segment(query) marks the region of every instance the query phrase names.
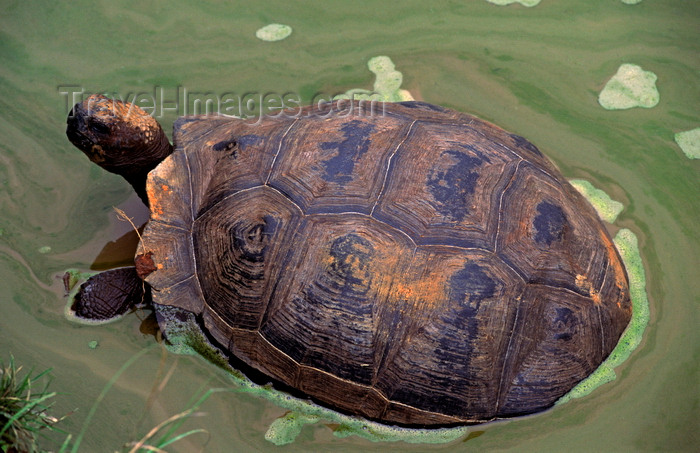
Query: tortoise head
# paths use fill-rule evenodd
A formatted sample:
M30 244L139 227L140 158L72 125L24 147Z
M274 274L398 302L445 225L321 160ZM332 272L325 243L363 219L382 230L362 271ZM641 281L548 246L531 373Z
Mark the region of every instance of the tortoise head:
M172 147L158 122L138 106L110 99L102 95L94 94L82 102L75 105L69 114L67 121L67 136L72 143L87 155L90 160L108 171L121 175L131 184L142 199L147 203L145 187L147 174L172 152Z

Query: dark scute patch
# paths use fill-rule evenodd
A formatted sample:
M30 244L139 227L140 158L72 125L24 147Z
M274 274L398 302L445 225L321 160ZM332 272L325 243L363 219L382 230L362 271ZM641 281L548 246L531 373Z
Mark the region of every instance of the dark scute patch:
M227 153L235 159L238 155L238 150L246 150L247 147L258 144L264 138L253 134L249 134L243 136L221 141L213 145L212 150L220 152Z
M450 290L450 301L455 304L459 304L472 314L475 315L482 300L490 298L495 294L497 284L480 266L475 263L469 262L462 269L451 276L449 284Z
M237 138L238 146L244 151L247 147L256 145L264 140L264 138L260 136L253 134L248 134Z
M511 138L515 141L516 148L520 149L524 149L534 154L539 156L543 156L539 149L526 139L524 137L514 134L510 134Z
M213 150L218 151L229 151L233 149L237 146L237 143L235 139L232 139L228 140L220 141L212 146Z
M276 235L283 225L283 220L272 215L248 215L240 214L235 224L202 224L206 232L213 228L219 232L213 235L215 239L208 243L209 235L199 229L194 236L198 265L197 271L201 282L203 293L208 305L228 324L238 328L257 329L261 306L265 303L264 296L268 287L268 272L271 267L269 256L274 247Z
M370 281L369 266L370 261L374 252L372 244L367 240L355 234L349 234L337 238L332 244L330 250L330 254L333 260L330 266L330 281L332 286L343 285L337 288L342 295L359 294L365 294L369 288Z
M537 215L534 220L533 225L536 231L535 240L538 244L550 245L556 241L561 241L563 237L565 229L568 225L566 217L561 207L547 201L542 201L537 206Z
M374 367L361 367L358 363L371 363L373 359L372 338L372 306L368 295L371 279L371 260L374 250L370 242L356 234L348 234L337 238L331 243L329 253L332 261L313 281L292 297L284 311L290 314L287 319L278 321L293 325L291 330L288 325L281 336L279 328L266 324L260 331L273 344L299 363L322 370L359 384L371 385ZM275 332L267 333L268 327Z
M238 142L234 139L227 140L221 141L213 145L212 148L215 151L225 153L234 158L235 159L238 155Z
M360 159L362 155L366 153L369 148L371 140L369 135L376 128L371 124L357 120L353 120L344 125L341 130L344 135L344 139L340 141L325 142L320 144L321 149L326 150L337 149L337 155L323 162L325 170L324 180L343 184L351 181L355 162Z
M479 147L469 143L463 143L455 141L450 142L453 147L468 151L470 154L474 155L480 159L482 163L486 162L490 164L491 160Z
M427 103L418 101L406 101L397 103L406 107L426 110L430 110L439 112L443 112L448 111L447 109L442 107Z
M424 392L417 392L409 388L399 388L392 395L393 400L406 402L426 410L448 414L464 414L464 401L460 400L466 386L476 385L479 379L471 365L470 351L474 350L474 342L478 341L479 325L478 313L482 301L493 297L497 291L498 283L480 265L470 261L449 278L449 307L440 315L443 323L441 330L435 339L434 359L438 372L430 374L430 387L440 391Z
M442 355L446 363L454 363L454 357L461 357L463 348L470 348L472 343L476 338L478 331L478 321L477 317L481 302L494 296L498 284L476 263L471 262L466 264L463 268L452 275L449 281L449 293L450 309L445 315L446 320L453 326L454 332L446 332L440 340L441 349L437 351L438 355ZM455 367L456 374L466 378L469 374L470 359ZM463 344L461 339L466 332L467 344Z
M319 318L316 314L317 306L317 301L308 296L308 291L304 291L300 294L294 294L288 303L288 308L284 311L289 311L291 315L285 314L284 318L274 323L264 323L260 330L261 334L277 348L281 350L299 364L305 356L310 338L311 330L309 324L317 322ZM278 323L284 324L284 328L282 329L276 325ZM291 324L292 328L290 331L286 324Z
M554 309L554 318L552 321L552 333L556 339L566 341L571 340L578 324L578 319L575 314L571 309L564 307L558 307Z
M443 157L449 156L458 161L446 171L433 171L428 177L426 183L432 196L437 203L438 212L458 222L462 222L468 214L471 197L474 193L479 175L478 168L483 162L481 158L467 155L455 150L447 150L442 153Z

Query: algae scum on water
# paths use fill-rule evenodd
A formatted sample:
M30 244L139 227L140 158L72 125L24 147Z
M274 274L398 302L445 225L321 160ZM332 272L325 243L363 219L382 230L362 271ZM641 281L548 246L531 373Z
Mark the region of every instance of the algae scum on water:
M369 70L375 74L376 78L373 86L373 90L369 90L360 88L351 89L344 93L336 97L336 99L347 99L376 101L393 102L412 101L414 99L410 92L401 88L403 81L403 74L396 69L394 64L388 56L378 56L370 59L367 64Z
M694 128L696 129L677 133L673 136L675 141L687 157L691 159L700 159L700 128Z
M256 31L256 37L261 40L269 42L279 41L284 39L291 35L292 31L292 27L282 24L275 23L267 25L261 28Z
M650 108L656 106L659 101L659 93L655 85L657 77L653 72L643 70L640 66L632 64L622 64L616 73L606 84L600 94L598 100L602 107L609 110L627 109L637 107Z
M535 6L539 4L541 0L487 0L488 2L496 5L503 6L509 5L514 3L518 3L526 7L531 7Z
M590 182L579 179L573 179L569 181L593 206L601 219L608 223L614 223L620 213L623 209L623 204L617 201L611 199L609 195L603 191L594 187Z

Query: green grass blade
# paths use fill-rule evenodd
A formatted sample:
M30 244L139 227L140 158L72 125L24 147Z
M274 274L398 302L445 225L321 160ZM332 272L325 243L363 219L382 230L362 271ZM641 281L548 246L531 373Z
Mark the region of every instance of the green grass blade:
M39 403L55 396L55 391L54 393L46 394L34 401L30 402L17 412L11 416L0 431L0 437L18 420L38 405ZM27 428L31 428L28 425ZM49 426L48 424L45 426Z
M208 433L208 431L199 427L198 429L194 429L176 436L161 444L158 446L162 449L180 440L195 434L202 433Z
M72 434L68 434L65 439L63 443L58 451L58 453L66 453L70 447L70 442L72 438Z
M7 365L0 359L0 416L4 422L0 429L0 447L3 452L28 451L34 451L38 449L36 442L38 437L43 437L42 430L46 429L63 432L52 425L62 420L48 414L52 404L46 404L47 401L56 396L57 392L49 392L50 377L46 379L47 375L51 372L51 367L33 376L34 368L30 369L20 380L18 376L23 367L16 367L15 358L11 355ZM41 387L38 382L42 379L46 381Z

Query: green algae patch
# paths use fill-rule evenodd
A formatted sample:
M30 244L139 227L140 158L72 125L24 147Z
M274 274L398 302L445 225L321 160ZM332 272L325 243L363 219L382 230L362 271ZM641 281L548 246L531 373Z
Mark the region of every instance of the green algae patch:
M578 179L573 179L569 181L575 189L581 193L591 204L595 209L602 220L609 223L613 223L623 209L623 204L617 201L611 199L609 195L602 190L595 188L589 181Z
M197 322L193 313L175 307L153 304L159 326L166 340L165 346L171 353L186 355L199 355L219 368L229 372L230 366L226 357L219 349L212 345L203 333ZM244 379L243 374L237 371L232 376L237 379Z
M354 435L373 441L402 441L410 443L445 443L460 439L468 433L468 427L461 427L437 429L415 429L395 427L368 421L359 417L348 416L277 390L268 385L258 385L230 366L224 354L208 340L201 330L193 314L177 308L160 305L156 305L155 309L159 324L167 341L166 346L173 353L182 354L199 355L223 370L236 387L235 391L249 393L265 399L288 411L272 423L265 435L266 439L277 446L293 442L305 425L322 423L330 427L336 437L346 437Z
M646 283L645 274L638 246L637 237L629 229L621 229L615 237L614 242L621 256L626 268L629 280L630 292L632 304L632 317L630 322L620 339L617 345L606 360L588 377L582 381L568 393L557 401L557 405L564 403L574 398L579 398L587 395L600 386L615 379L616 375L614 369L628 359L631 353L639 346L650 317L649 304L646 294Z
M348 437L352 435L356 435L375 442L393 442L402 441L408 443L420 443L433 444L448 443L464 437L469 431L468 427L464 426L460 427L436 429L418 429L402 428L375 423L356 418L348 422L343 423L334 430L334 436L341 438ZM352 417L344 417L349 419Z
M700 159L700 128L694 128L696 129L677 133L673 136L675 141L687 157L691 159Z
M346 93L336 96L335 99L344 99L363 100L393 102L411 101L415 98L406 90L400 88L403 81L402 73L396 70L394 64L388 56L379 56L371 58L368 62L368 67L370 71L374 73L376 77L372 91L360 88L348 90Z
M653 72L645 71L639 66L631 64L624 64L619 67L617 72L607 83L599 95L598 102L605 109L612 110L627 109L637 107L651 108L657 105L659 101L659 93L655 85L657 77Z
M97 272L89 271L91 272L82 272L77 269L69 269L65 271L63 276L63 280L66 292L70 294L74 292L76 285L80 282L86 280L90 277L97 274Z
M292 29L290 26L282 24L273 23L265 26L261 28L256 31L256 37L261 40L269 42L279 41L284 39L291 35Z
M99 342L96 340L92 340L88 342L88 348L93 349L97 349L99 346Z
M519 3L526 7L533 7L539 4L541 0L487 0L488 2L496 5L503 6L509 5L515 3Z
M288 412L287 414L279 418L272 423L265 435L265 439L277 445L284 445L293 442L300 433L304 425L309 424L313 424L319 421L319 416L310 416L295 412Z

